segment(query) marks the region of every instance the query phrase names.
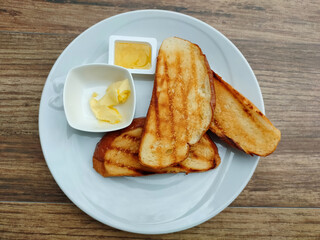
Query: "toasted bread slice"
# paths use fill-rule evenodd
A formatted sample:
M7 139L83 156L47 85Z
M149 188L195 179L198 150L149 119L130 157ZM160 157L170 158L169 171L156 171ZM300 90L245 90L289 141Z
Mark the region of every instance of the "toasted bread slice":
M172 37L164 40L160 48L157 60L157 65L153 91L146 122L142 137L139 153L139 160L144 165L155 169L159 169L174 165L184 160L188 155L190 145L197 143L203 135L208 129L211 122L215 99L214 94L214 89L211 83L213 80L213 75L205 56L197 45L185 40L176 37Z
M104 177L121 176L140 176L157 173L200 172L215 168L220 164L220 159L216 145L214 143L207 134L203 135L199 142L191 146L188 158L175 166L154 170L140 164L138 160L138 153L142 131L144 126L145 118L139 118L134 120L130 126L123 130L107 133L99 142L96 147L93 158L93 168Z
M238 148L251 155L267 156L275 150L281 138L281 133L256 106L227 83L218 75L214 72L214 85L216 96L216 106L214 112L214 116L210 126L210 130L226 142L231 145Z

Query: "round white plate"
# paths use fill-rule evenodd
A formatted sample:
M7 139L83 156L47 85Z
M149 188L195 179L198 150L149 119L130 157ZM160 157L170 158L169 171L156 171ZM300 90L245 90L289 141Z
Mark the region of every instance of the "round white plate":
M201 21L185 15L173 12L154 10L144 10L125 13L106 19L91 27L76 38L63 52L57 60L50 73L43 90L39 113L39 130L42 149L48 166L56 182L72 202L89 215L103 223L119 229L131 232L149 234L169 233L183 230L199 224L211 218L223 210L239 195L250 179L258 163L259 157L251 157L239 151L230 148L215 138L222 161L221 165L216 169L204 173L180 174L167 174L133 178L134 177L103 178L92 168L92 158L96 143L100 140L102 134L82 132L75 130L68 126L62 104L62 91L66 75L71 68L88 63L108 63L108 41L110 34L149 37L157 38L159 47L163 39L172 36L177 36L188 40L199 45L208 58L211 68L247 97L264 113L264 107L263 100L258 83L247 61L236 47L225 37L212 27ZM153 86L153 76L134 75L137 96L136 117L145 116L148 108Z

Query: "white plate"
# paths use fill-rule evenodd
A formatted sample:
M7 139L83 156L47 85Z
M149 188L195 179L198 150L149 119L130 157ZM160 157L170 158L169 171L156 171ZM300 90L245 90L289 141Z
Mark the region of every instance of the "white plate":
M66 75L70 69L76 66L89 63L108 63L108 40L110 35L126 35L156 38L159 44L167 37L176 36L189 40L199 45L207 57L211 67L228 82L246 96L264 113L264 108L262 96L256 79L247 61L236 47L225 37L215 29L201 21L185 15L167 11L149 10L124 13L107 19L91 27L75 39L64 51L53 66L43 90L39 113L39 130L42 149L48 166L56 182L73 203L89 215L101 222L116 228L131 232L149 234L169 233L183 230L199 224L211 218L223 210L239 195L250 179L260 159L256 156L252 157L230 148L215 139L222 161L221 165L215 170L203 173L183 174L168 174L134 178L130 177L110 178L103 178L92 169L92 157L96 144L103 134L81 132L73 129L67 123L62 104L62 95L63 85ZM151 95L154 77L143 75L134 76L137 98L136 117L145 116L147 111Z

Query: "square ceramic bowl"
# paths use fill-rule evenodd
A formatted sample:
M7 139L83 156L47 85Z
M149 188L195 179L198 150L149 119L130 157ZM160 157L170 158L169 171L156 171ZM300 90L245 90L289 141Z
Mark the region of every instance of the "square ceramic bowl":
M70 126L76 129L89 132L106 132L118 130L126 127L130 125L133 119L135 111L136 99L135 87L132 76L128 70L122 67L118 66L103 64L88 64L90 65L85 65L71 69L68 73L64 87L63 98L64 109L67 120ZM112 124L97 120L90 107L89 102L93 93L96 92L99 96L95 99L99 99L106 94L105 93L108 86L114 82L118 81L128 79L130 86L131 92L126 102L115 106L122 116L122 121L116 124Z
M157 51L157 41L155 38L139 37L124 36L118 35L111 35L109 38L109 58L108 63L112 65L114 65L115 57L115 45L117 42L134 43L143 43L148 44L151 48L151 68L149 69L132 69L128 68L128 72L135 74L154 74L155 72L156 67Z

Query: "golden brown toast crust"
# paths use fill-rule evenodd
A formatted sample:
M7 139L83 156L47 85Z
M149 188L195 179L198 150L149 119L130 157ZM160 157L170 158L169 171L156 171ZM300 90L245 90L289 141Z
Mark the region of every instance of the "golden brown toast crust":
M216 103L217 107L215 109L213 120L210 126L210 130L214 133L221 139L230 145L239 149L251 155L266 156L274 152L281 138L281 134L279 130L274 127L270 121L251 101L246 98L225 81L217 74L213 72L216 94L217 98ZM224 91L230 93L235 100L242 105L242 112L250 121L255 127L259 125L258 130L262 132L259 139L263 138L268 139L270 136L274 139L263 142L262 140L258 143L248 144L247 143L256 141L254 134L248 134L248 136L237 136L241 129L238 127L238 133L229 131L224 127L222 126L226 121L230 124L235 124L241 120L239 115L234 114L232 119L226 119L221 115L224 113L218 112L222 105L225 104L227 97L221 98L219 95ZM217 89L218 86L223 88L223 91ZM244 129L245 134L247 134L246 129Z
M155 169L159 169L177 164L185 159L188 155L190 145L195 144L209 128L215 105L215 96L213 82L213 74L206 58L199 46L183 39L175 38L169 38L169 42L174 39L185 46L171 49L167 39L161 44L157 60L156 74L152 96L147 116L146 124L142 134L142 139L139 152L139 159L142 164ZM167 155L168 151L173 153Z
M185 172L185 173L206 171L217 167L220 163L220 159L217 147L207 134L202 137L197 146L197 144L191 147L190 156L186 160L175 166L156 170L140 165L138 159L138 150L131 152L127 149L123 149L117 148L118 151L126 151L130 156L134 158L135 163L135 167L130 166L125 164L121 164L111 160L106 159L106 153L115 149L115 141L119 138L123 138L125 134L130 133L131 130L135 130L144 126L145 118L138 118L133 120L132 124L125 129L105 134L103 138L97 143L93 158L93 166L96 171L104 177L123 176L140 176L163 173L172 173ZM201 156L201 147L205 147L212 151L210 159ZM133 141L141 141L138 137ZM197 164L204 164L204 166L199 167ZM195 163L196 167L193 167Z

